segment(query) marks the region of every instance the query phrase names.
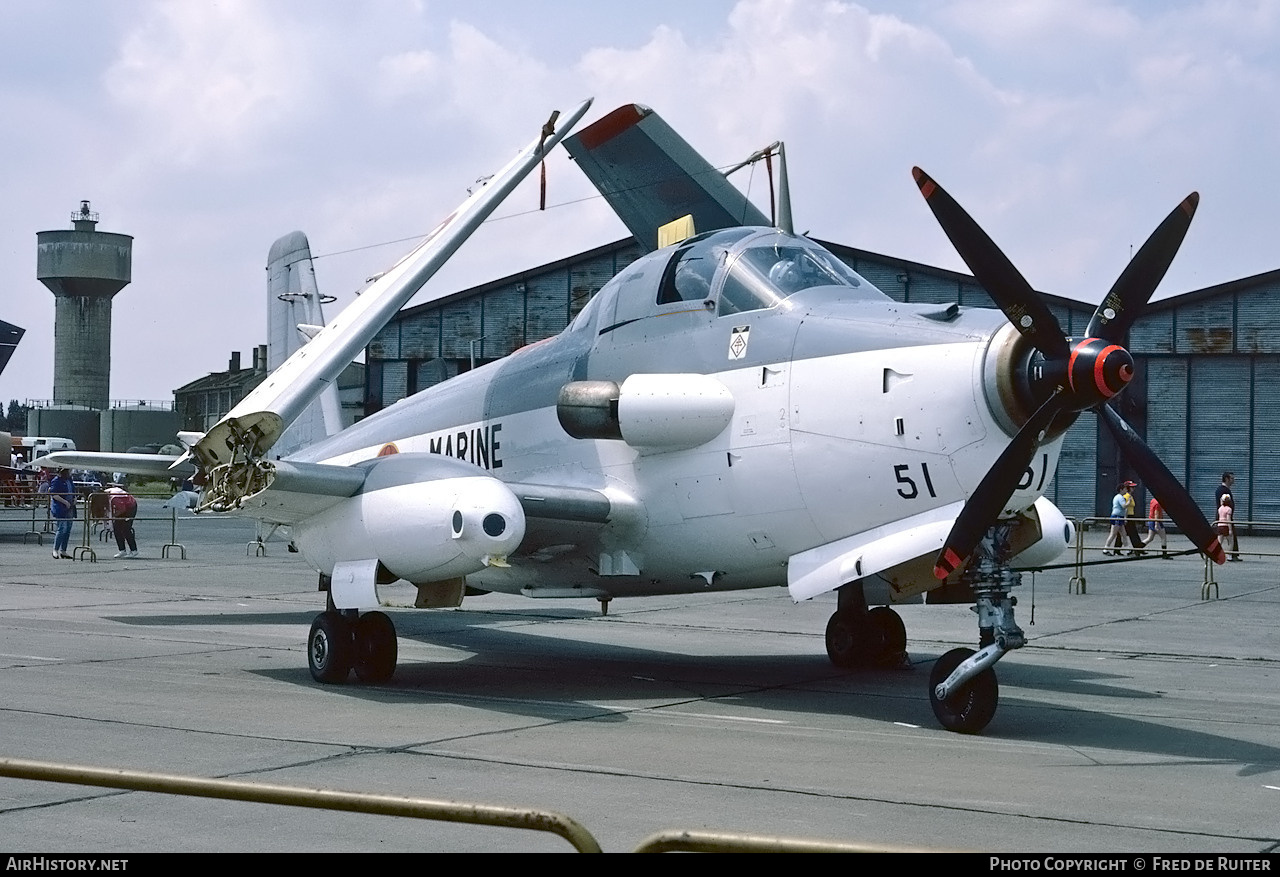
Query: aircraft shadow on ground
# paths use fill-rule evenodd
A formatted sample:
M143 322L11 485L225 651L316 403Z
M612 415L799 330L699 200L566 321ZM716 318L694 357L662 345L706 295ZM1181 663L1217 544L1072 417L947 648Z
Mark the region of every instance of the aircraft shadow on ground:
M368 687L354 681L331 689L361 700L403 703L406 698L463 703L482 701L488 710L546 721L626 722L627 708L656 709L699 701L731 699L735 707L788 716L797 713L844 716L937 728L926 692L927 674L938 655L922 648L912 653L911 668L843 670L831 666L824 654L697 654L655 650L578 637L574 626L549 635L544 624L533 633L519 626L520 620L599 618L598 613L566 607L531 613L521 610L416 614L397 617L400 638L453 651L449 661L402 661L390 683ZM1199 764L1238 764L1241 777L1280 769L1280 748L1177 727L1159 719L1134 718L1107 711L1060 705L1004 694L995 718L981 737L1016 740L1144 753L1164 765L1171 759ZM1044 665L1026 653L1003 671L1007 686L1116 699L1119 709L1132 710L1134 701L1160 702L1161 694L1134 688L1122 674ZM310 614L286 613L258 614L217 616L231 623L309 623ZM266 677L302 685L316 685L303 663L296 670L259 671ZM672 642L672 649L680 648L680 636L696 647L698 631L683 631ZM176 623L211 623L210 616L172 616Z
M1212 714L1140 717L1119 714L1146 708L1133 699L1149 703L1154 712L1164 697L1160 692L1137 689L1124 675L1041 664L1021 657L1003 669L1002 682L1007 686L1115 699L1116 711L1068 706L1051 706L1025 697L1001 696L998 712L984 734L1028 741L1145 753L1161 760L1152 764L1163 765L1171 758L1201 764L1238 764L1240 777L1280 770L1280 748L1217 734L1177 727L1172 724L1215 719ZM1101 680L1116 680L1114 685Z

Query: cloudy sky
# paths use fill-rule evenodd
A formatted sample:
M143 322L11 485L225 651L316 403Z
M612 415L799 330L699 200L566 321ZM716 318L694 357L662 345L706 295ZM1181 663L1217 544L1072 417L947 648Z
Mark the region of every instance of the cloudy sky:
M1151 2L1095 0L825 0L651 0L631 2L476 0L263 0L112 0L5 0L0 11L0 317L28 331L0 382L0 401L51 397L54 299L35 278L36 231L65 228L82 198L101 214L100 229L134 235L133 283L115 298L111 395L118 399L171 399L171 391L266 341L265 260L272 240L296 228L309 235L321 289L347 303L364 278L385 268L465 197L468 184L500 167L534 135L551 110L594 96L589 121L626 102L649 104L714 164L728 165L778 138L787 142L797 227L850 246L964 270L911 182L910 167L920 164L966 206L1038 289L1096 302L1155 225L1191 190L1201 192L1200 211L1158 298L1280 267L1275 202L1280 180L1280 3L1241 0ZM549 165L549 211L538 214L536 182L526 182L432 283L456 290L618 239L625 230L561 152ZM757 196L768 184L744 171L733 178Z

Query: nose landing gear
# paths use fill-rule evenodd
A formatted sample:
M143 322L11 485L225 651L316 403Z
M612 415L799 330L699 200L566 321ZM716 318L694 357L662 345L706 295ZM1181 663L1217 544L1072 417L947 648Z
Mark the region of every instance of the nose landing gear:
M994 715L998 701L998 683L992 666L1008 652L1026 645L1026 636L1013 617L1016 599L1008 594L1011 589L1021 584L1021 575L1010 567L1010 528L1009 524L999 523L990 527L976 549L973 562L961 577L975 592L979 629L979 651L961 648L951 650L939 658L930 674L929 689L931 705L938 720L946 729L962 733L975 734L984 729Z

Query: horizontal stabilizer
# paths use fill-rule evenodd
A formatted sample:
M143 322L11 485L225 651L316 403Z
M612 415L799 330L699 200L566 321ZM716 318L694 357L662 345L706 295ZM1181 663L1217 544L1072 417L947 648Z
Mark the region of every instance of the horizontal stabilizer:
M567 150L639 242L646 250L658 249L658 227L689 214L698 233L739 226L770 226L772 222L715 168L700 155L655 112L641 105L629 104L615 110L564 141Z

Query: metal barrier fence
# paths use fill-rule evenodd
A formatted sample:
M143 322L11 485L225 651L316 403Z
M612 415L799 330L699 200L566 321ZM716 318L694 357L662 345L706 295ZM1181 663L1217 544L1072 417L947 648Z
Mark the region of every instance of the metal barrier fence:
M51 519L48 514L48 496L29 490L10 490L0 491L0 522L15 522L29 525L29 529L22 534L24 543L34 538L37 544L43 544L43 536L54 532Z
M0 491L0 524L7 522L19 522L30 526L22 535L24 544L33 538L37 544L44 545L44 536L52 536L55 531L55 522L50 513L50 502L48 494L27 490ZM104 491L77 495L73 534L80 532L79 544L70 546L74 559L96 562L97 556L93 548L94 535L101 543L113 538L111 522L105 511L108 495ZM186 547L177 541L177 507L171 507L167 515L134 516L133 521L168 522L170 534L170 540L161 546L161 558L168 559L176 552L178 559L186 559ZM171 495L139 493L133 496L140 499L169 499Z
M0 776L30 780L239 801L530 830L556 834L570 843L577 852L602 853L599 843L582 824L568 816L551 811L463 802L422 799L206 778L15 759L0 759ZM826 840L669 829L647 837L634 852L693 851L716 852L922 852L928 850L842 843Z
M48 495L29 491L0 491L0 523L19 521L29 524L29 529L22 534L24 543L31 539L43 545L43 537L54 533L53 519L49 515ZM1110 527L1109 515L1083 518L1070 518L1076 533L1074 562L1041 567L1042 570L1072 567L1074 572L1069 581L1069 593L1086 593L1087 584L1084 567L1128 562L1137 558L1123 556L1112 559L1085 560L1085 551L1104 551L1101 547L1086 546L1084 533L1092 526ZM109 518L102 514L95 514L95 503L106 501L107 493L96 492L78 496L77 519L82 533L81 543L74 549L75 558L97 562L92 546L92 536L95 532L100 542L107 542L112 536ZM178 508L169 508L169 515L135 516L134 521L168 522L171 539L161 547L161 557L168 559L175 551L180 559L186 559L186 547L177 540ZM1202 599L1210 599L1210 591L1216 598L1218 585L1214 577L1214 563L1194 547L1164 552L1169 557L1201 554L1205 565ZM1250 535L1280 532L1280 521L1234 521L1235 530ZM262 558L267 552L265 540L260 536L246 544L246 554ZM1160 551L1149 547L1123 549L1124 554L1136 550L1140 555ZM1127 518L1142 529L1155 518ZM168 493L134 495L139 498L173 498ZM1256 551L1231 552L1260 557L1280 555ZM1169 520L1161 519L1168 526Z
M29 491L0 491L0 522L19 521L30 525L22 535L24 543L32 539L43 546L43 537L54 533L53 521L48 512L49 496ZM1104 548L1085 545L1085 532L1092 526L1110 527L1109 516L1072 519L1076 534L1073 562L1039 568L1045 570L1070 567L1074 570L1068 581L1068 593L1087 594L1085 567L1130 562L1138 558L1133 556L1086 560L1086 551L1104 551ZM97 556L92 546L94 533L102 543L112 538L110 522L103 514L95 514L95 503L104 502L108 494L97 492L78 496L77 520L81 533L81 542L72 550L75 559L96 562ZM169 515L136 516L135 521L168 522L170 532L169 541L161 546L161 558L168 559L176 554L178 559L187 559L186 547L177 539L178 508L169 508ZM1217 599L1219 595L1214 563L1194 547L1164 552L1169 557L1201 554L1204 564L1204 575L1201 594L1201 600ZM1280 532L1280 521L1236 521L1234 526L1251 534L1261 532ZM261 558L267 554L266 541L260 536L246 544L246 554ZM1237 553L1258 557L1280 556L1259 551L1242 551ZM1129 518L1135 524L1144 527L1152 518ZM140 498L173 498L166 494L139 494ZM1141 553L1160 551L1149 546L1135 549Z
M1145 545L1136 547L1123 545L1124 535L1122 530L1121 546L1109 549L1104 546L1085 546L1085 533L1092 524L1109 531L1111 524L1110 515L1072 519L1076 534L1073 563L1041 569L1049 569L1069 566L1075 569L1068 583L1068 593L1087 594L1087 582L1084 572L1085 567L1134 562L1152 556L1173 557L1199 555L1203 562L1204 569L1201 596L1201 600L1218 599L1220 595L1215 575L1217 564L1195 546L1174 550L1165 550L1154 546L1155 538ZM1236 534L1245 529L1250 534L1280 531L1280 521L1233 521ZM1233 560L1247 554L1258 558L1280 556L1273 552L1255 551L1230 551L1230 545L1223 545ZM1148 533L1144 526L1157 519L1146 518L1126 518ZM1103 559L1086 560L1086 551L1103 553ZM1168 528L1170 523L1167 519L1158 519ZM1104 554L1112 551L1115 555L1108 557ZM1175 538L1174 534L1168 534L1170 539Z

